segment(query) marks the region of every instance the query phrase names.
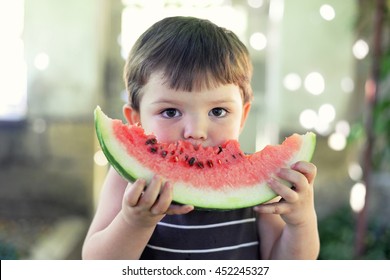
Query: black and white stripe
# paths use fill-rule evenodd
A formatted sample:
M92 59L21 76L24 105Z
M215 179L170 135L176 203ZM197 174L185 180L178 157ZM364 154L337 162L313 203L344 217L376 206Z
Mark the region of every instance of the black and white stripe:
M253 210L249 208L236 210L219 212L213 211L193 211L186 215L166 216L157 226L150 240L140 259L259 259L259 242L257 232L256 221Z

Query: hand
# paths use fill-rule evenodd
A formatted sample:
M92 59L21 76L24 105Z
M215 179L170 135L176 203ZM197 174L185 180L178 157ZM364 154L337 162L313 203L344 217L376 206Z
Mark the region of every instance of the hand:
M297 226L304 224L308 221L312 222L311 218L315 217L314 200L314 193L313 186L317 171L316 165L308 162L301 161L292 165L291 169L283 168L277 173L278 179L274 178L269 181L269 185L276 193L282 197L280 201L256 206L255 211L259 213L280 214L282 218L287 224ZM289 188L286 184L286 181L290 183L293 187Z
M122 213L126 222L131 225L142 227L153 227L167 214L185 214L193 210L193 206L187 205L172 205L172 185L168 182L163 183L162 178L159 176L155 175L147 187L144 179L138 179L132 184L129 183L125 191L122 203Z

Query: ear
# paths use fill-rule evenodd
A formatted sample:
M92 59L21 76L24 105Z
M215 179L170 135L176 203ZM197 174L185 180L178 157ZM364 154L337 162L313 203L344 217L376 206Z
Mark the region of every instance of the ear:
M243 105L242 119L241 117L240 131L244 130L243 129L248 116L251 108L251 104L252 103L248 102Z
M139 124L140 124L140 116L139 112L138 112L132 108L129 104L125 104L123 107L123 114L128 123L132 125Z

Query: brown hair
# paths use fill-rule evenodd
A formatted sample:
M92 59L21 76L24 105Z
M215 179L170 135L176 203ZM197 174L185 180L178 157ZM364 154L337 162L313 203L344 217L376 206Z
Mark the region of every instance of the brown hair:
M142 87L147 83L152 72L161 71L166 82L171 89L188 91L212 88L227 84L234 84L240 87L244 103L252 101L253 94L250 82L252 74L252 66L247 48L234 33L207 20L190 17L168 17L154 24L139 37L129 54L124 71L124 78L131 106L138 111Z

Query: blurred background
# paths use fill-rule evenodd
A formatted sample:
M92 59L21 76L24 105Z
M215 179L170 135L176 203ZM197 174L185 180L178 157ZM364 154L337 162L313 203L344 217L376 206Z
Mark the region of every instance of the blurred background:
M82 0L55 1L51 0L0 0L0 161L0 259L80 259L81 245L92 217L108 165L97 144L93 123L93 110L99 104L110 117L122 119L121 108L126 99L122 75L125 57L137 37L155 21L170 15L187 15L206 18L235 32L249 48L254 64L253 86L255 99L248 122L240 140L244 151L253 152L270 143L276 144L293 132L314 131L319 137L313 161L318 167L315 195L321 238L321 259L390 259L390 52L390 0L150 0Z

